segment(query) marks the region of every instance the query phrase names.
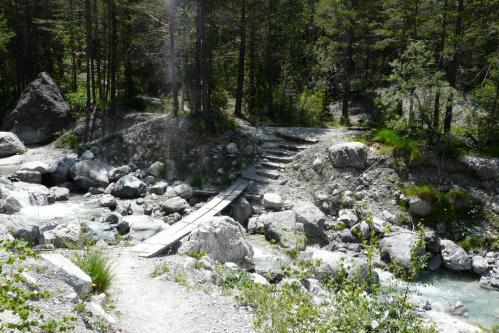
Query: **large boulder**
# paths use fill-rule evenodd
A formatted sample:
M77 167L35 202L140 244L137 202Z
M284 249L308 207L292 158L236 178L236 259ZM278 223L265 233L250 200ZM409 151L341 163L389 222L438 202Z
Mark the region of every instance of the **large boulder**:
M484 180L495 180L499 179L499 158L491 158L472 156L464 156L461 160L464 165L481 179Z
M374 272L369 273L367 261L364 257L356 257L348 253L337 251L329 251L313 247L307 247L306 251L301 256L306 260L311 260L320 263L312 268L316 278L320 281L326 282L335 277L346 275L350 280L359 279L365 280L372 277L374 283L378 281L378 275Z
M309 240L324 241L328 239L325 232L325 225L324 225L326 217L324 213L317 207L312 203L308 201L301 201L296 203L292 210L295 212L297 222L303 224L305 233Z
M44 174L49 172L49 167L46 163L39 161L34 161L30 162L27 162L22 164L19 168L19 170L24 171L35 171L41 173L39 174Z
M410 197L409 200L409 209L412 215L423 217L430 215L432 211L432 207L431 204L427 201L418 197Z
M30 183L40 184L42 181L42 176L40 172L36 171L18 170L20 171L16 171L15 176L18 180L23 182Z
M77 163L75 156L66 156L56 161L50 166L49 170L52 179L55 184L62 184L70 180L70 170L73 165Z
M84 298L91 290L92 286L92 281L91 277L84 272L77 266L72 262L61 254L51 253L47 253L40 256L49 263L54 266L56 270L55 277L63 281L69 285L73 288L80 298Z
M6 157L18 154L24 154L27 150L24 145L16 135L10 132L0 132L0 158Z
M109 182L108 173L111 168L110 166L102 162L94 160L85 160L77 163L73 165L70 169L70 177L80 189L87 190L91 187L106 187Z
M58 248L69 248L77 244L80 240L80 233L81 229L80 224L76 223L72 223L68 224L61 224L57 225L54 229L43 232L41 239L41 244L51 244Z
M440 242L442 259L445 267L451 270L459 271L472 270L472 260L465 250L450 240L441 240Z
M193 190L191 186L185 183L183 183L178 185L173 188L177 195L182 198L185 199L189 199L191 198L193 194Z
M190 252L198 252L202 250L206 252L211 258L222 263L228 262L232 262L246 268L252 268L253 264L252 260L253 254L252 246L248 242L245 237L245 232L241 225L228 216L218 216L212 218L201 225L190 234L188 238L184 241L179 249L179 253L186 254Z
M56 133L68 127L71 122L71 112L70 107L57 83L52 79L48 73L43 72L39 74L37 78L28 85L17 102L13 110L8 114L4 120L4 127L9 130L17 134L22 141L26 144L40 143L45 142L53 138Z
M146 184L133 175L126 175L118 180L116 184L114 189L113 194L114 195L121 198L137 198L145 194L147 190Z
M20 196L26 197L31 205L42 206L55 202L55 198L51 192L46 186L39 184L20 182L14 182L13 185L13 190ZM24 207L27 203L22 203Z
M346 168L351 167L361 169L365 168L367 160L367 152L368 150L366 145L362 143L358 142L347 142L333 145L329 149L329 153L332 160L333 166L337 168Z
M295 213L291 210L286 210L286 211L264 214L259 217L260 223L262 223L264 227L264 233L267 240L271 241L275 241L281 244L283 247L300 250L304 248L304 242L305 238L303 224L297 222Z
M129 229L129 237L136 241L142 241L151 237L162 230L167 226L160 221L154 220L150 216L144 215L131 215L129 216L124 216L122 219L123 226L122 227L127 226ZM118 230L120 233L121 234L120 230Z
M150 165L150 166L148 169L148 174L155 177L159 178L163 178L165 174L166 168L165 164L162 162L158 161L154 163Z
M409 231L401 231L399 232L394 232L386 235L379 243L382 258L402 266L408 269L412 268L412 259L413 253L420 256L425 254L425 250L423 247L416 249L418 240L418 236L416 233Z
M265 193L263 197L263 198L262 202L265 208L270 209L277 210L281 210L283 207L283 200L281 196L279 194L275 193Z
M241 197L236 200L232 206L231 212L231 216L243 226L247 225L249 219L252 215L252 209L251 205L247 199L243 197Z
M181 213L186 209L190 206L189 205L186 200L181 198L182 197L174 197L165 201L161 206L164 211L168 214L177 213Z

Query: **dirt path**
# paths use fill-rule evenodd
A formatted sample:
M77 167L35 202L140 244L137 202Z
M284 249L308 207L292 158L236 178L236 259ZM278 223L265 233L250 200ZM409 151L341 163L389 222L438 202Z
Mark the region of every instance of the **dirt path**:
M227 297L215 295L209 295L203 291L184 287L174 282L159 278L151 278L150 274L154 269L156 263L155 259L140 258L126 249L120 248L113 251L113 259L116 275L111 288L110 294L115 304L119 319L119 326L123 333L183 333L218 332L237 333L252 332L251 315L242 308L238 308L233 300Z

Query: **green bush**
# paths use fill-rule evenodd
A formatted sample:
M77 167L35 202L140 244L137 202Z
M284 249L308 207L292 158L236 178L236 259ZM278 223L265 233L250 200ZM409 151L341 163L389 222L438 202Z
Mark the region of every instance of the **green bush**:
M421 159L422 155L420 141L405 137L398 134L394 131L390 129L386 128L382 128L377 131L375 135L375 141L379 142L393 148L393 153L394 157L407 157L413 160Z
M78 137L76 133L72 131L68 130L64 130L64 131L59 132L55 135L59 137L56 144L58 148L68 148L73 149L77 146L78 142Z
M194 187L202 188L204 184L204 177L202 175L196 174L198 175L193 175L191 181L191 185Z
M96 249L91 248L84 250L82 254L76 255L75 260L76 264L92 278L92 285L94 293L100 293L106 291L110 286L114 276L113 270L108 258L103 251Z

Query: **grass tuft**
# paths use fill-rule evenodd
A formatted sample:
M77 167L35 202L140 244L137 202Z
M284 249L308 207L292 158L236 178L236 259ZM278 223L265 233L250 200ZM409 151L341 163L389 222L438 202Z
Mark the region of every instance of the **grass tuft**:
M75 263L85 272L92 278L92 282L93 292L98 293L106 291L110 286L114 276L113 270L108 258L103 251L95 249L86 249L83 254L75 256Z

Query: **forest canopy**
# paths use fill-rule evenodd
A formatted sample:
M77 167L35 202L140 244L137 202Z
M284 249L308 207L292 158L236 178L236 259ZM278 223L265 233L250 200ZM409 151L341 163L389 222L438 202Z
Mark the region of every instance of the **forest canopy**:
M26 85L41 71L49 72L65 90L72 107L82 113L119 114L129 111L152 111L149 100L155 98L161 101L160 112L189 113L202 119L205 127L217 128L228 112L255 122L317 126L348 124L358 107L372 116L368 123L391 128L400 135L424 138L430 144L459 135L459 145L469 147L498 146L497 103L499 91L499 0L376 0L370 1L348 0L164 0L1 0L0 6L0 110L4 113L11 107Z

